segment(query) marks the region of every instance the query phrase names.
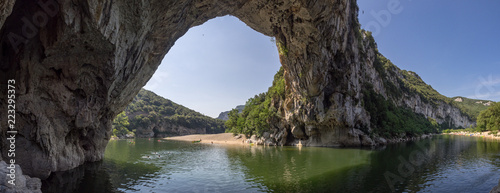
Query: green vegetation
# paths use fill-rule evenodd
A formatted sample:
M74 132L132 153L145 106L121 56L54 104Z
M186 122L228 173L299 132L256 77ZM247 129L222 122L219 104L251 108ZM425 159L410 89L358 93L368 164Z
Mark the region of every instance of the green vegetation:
M268 90L268 92L259 94L247 101L245 107L240 114L235 108L229 114L229 120L227 120L225 124L227 129L226 132L239 133L249 136L254 135L261 136L264 131L268 131L270 127L270 121L274 120L278 120L281 116L279 112L276 108L277 104L285 98L285 84L283 76L283 69L281 68L274 77L273 84Z
M472 133L476 132L476 129L471 127L463 129L448 129L442 130L442 133L445 133L460 132Z
M451 100L449 98L443 95L442 95L434 89L429 85L424 82L415 72L403 70L399 72L401 72L404 78L403 80L405 87L409 88L410 92L419 94L424 102L429 102L435 105L437 105L437 101L442 101L446 103L447 103Z
M121 125L121 130L116 131L118 132L125 128L134 132L135 128L143 128L147 127L151 124L161 122L173 125L177 125L189 128L206 128L207 133L220 133L225 131L224 121L209 117L159 96L152 92L144 89L141 90L134 99L119 116L116 117L113 124ZM123 124L119 124L122 119L126 119L129 123L128 126Z
M376 93L370 83L367 83L363 89L363 105L370 115L370 126L376 134L386 137L411 136L439 132L439 130L450 127L448 121L439 125L436 120L430 118L426 119L424 115L415 113L409 108L396 106L392 100L400 99L404 94L419 95L422 101L436 106L440 100L447 104L452 100L442 95L428 85L414 72L399 69L399 68L381 54L376 49L376 59L373 64L375 69L382 79L388 98ZM377 46L371 34L367 32L363 32L369 40L373 46Z
M490 102L491 101L486 101L471 99L463 97L455 97L450 99L452 100L451 104L455 106L470 117L473 121L476 121L477 117L479 116L480 112L485 110L489 108L484 104ZM456 101L454 101L458 98L462 99L462 102Z
M288 55L288 50L284 44L280 41L279 41L276 43L278 48L279 54L279 55L286 56Z
M112 125L113 131L113 136L118 137L122 137L126 135L127 134L133 134L133 132L128 129L130 124L128 118L125 113L126 112L121 112L123 113L118 114L116 118L114 120ZM134 131L135 133L135 130Z
M488 108L487 109L480 112L477 118L477 127L474 128L470 127L466 129L448 129L441 131L444 133L460 132L471 133L490 131L489 133L495 136L498 136L498 132L500 131L500 103L492 103L492 105ZM466 102L466 100L465 100L461 102ZM459 101L454 101L457 102Z
M500 129L500 103L494 103L486 110L481 112L478 117L477 120L477 130L480 131L499 131Z
M375 50L376 57L373 66L383 82L387 97L375 92L373 87L370 83L364 82L362 105L370 115L370 125L361 129L368 133L368 127L372 129L372 133L380 136L389 137L394 137L413 136L430 133L449 132L456 128L451 123L451 117L444 117L444 121L440 124L434 119L425 117L424 115L415 113L410 108L398 106L394 103L404 96L419 96L420 100L425 103L430 104L436 107L441 104L449 104L458 108L463 114L468 116L471 120L475 120L481 111L486 109L485 103L490 101L475 100L461 97L462 101L442 95L423 81L419 75L411 71L401 70L388 59L378 52L377 45L374 39L369 31L360 30L356 34L360 47L365 42L360 39L363 35L367 40L368 44ZM226 127L226 132L241 133L249 136L254 134L259 136L265 131L269 130L270 124L281 118L280 112L276 107L283 106L278 103L283 102L285 97L285 87L282 68L274 77L273 84L266 93L262 93L248 100L244 110L240 113L236 110L232 110L229 114L229 120L225 123ZM497 119L491 118L495 111L490 111L492 112L481 114L480 118L483 122L480 129L484 130L497 129L500 127ZM276 42L280 55L287 55L288 51L282 43L271 39ZM305 103L308 99L304 97L300 100ZM464 129L458 128L465 130L475 130L472 128ZM302 78L303 74L301 72L298 77Z
M441 94L434 89L429 85L424 82L416 73L411 71L401 70L388 59L381 54L377 52L377 57L373 65L376 70L384 81L384 85L387 90L387 94L393 97L398 98L402 96L402 92L406 92L410 94L415 94L419 95L422 101L427 103L431 103L436 105L438 101L443 101L447 103L451 102L451 99ZM396 77L397 85L390 81L387 76ZM399 73L402 76L398 76Z
M369 112L371 119L370 118L371 127L376 134L384 137L388 137L411 136L438 132L439 126L435 119L426 119L423 115L414 113L411 109L405 108L395 106L393 102L385 99L382 95L374 92L372 85L367 84L364 89L363 94L363 104L365 109ZM364 132L369 133L365 128Z
M488 108L484 104L490 101L469 99L461 96L463 102L453 101L459 97L449 98L441 94L423 81L415 72L403 70L400 69L396 66L388 59L378 52L375 41L369 31L361 31L369 41L371 46L376 50L376 59L373 64L374 67L382 79L388 95L393 99L398 99L404 94L419 95L421 100L426 103L429 103L435 106L442 102L442 103L449 104L458 108L463 113L468 116L471 120L475 121L480 112Z

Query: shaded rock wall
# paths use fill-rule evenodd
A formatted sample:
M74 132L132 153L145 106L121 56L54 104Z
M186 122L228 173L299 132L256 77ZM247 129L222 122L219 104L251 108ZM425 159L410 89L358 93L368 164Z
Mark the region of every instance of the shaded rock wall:
M18 162L29 175L45 178L53 171L61 171L73 168L87 161L102 160L105 147L110 137L113 117L121 112L151 77L165 55L178 39L190 28L215 17L230 14L237 17L254 29L266 35L275 37L280 51L280 59L284 69L287 96L281 108L285 118L277 123L278 142L287 144L297 136L308 136L307 145L344 146L369 145L370 139L357 128L369 125L369 116L361 105L363 81L380 82L380 77L375 74L371 76L364 72L373 70L373 52L359 40L357 16L358 9L355 0L315 1L253 0L197 0L187 1L165 0L138 1L130 0L115 1L107 0L43 0L39 1L19 0L9 0L0 2L0 57L1 66L0 87L5 88L7 79L16 79L16 118L18 133L16 142ZM3 135L1 151L6 152L8 143ZM0 117L5 117L6 110L0 110ZM6 109L6 103L0 103L0 109ZM6 128L6 122L1 122L1 128ZM7 101L2 93L0 100Z

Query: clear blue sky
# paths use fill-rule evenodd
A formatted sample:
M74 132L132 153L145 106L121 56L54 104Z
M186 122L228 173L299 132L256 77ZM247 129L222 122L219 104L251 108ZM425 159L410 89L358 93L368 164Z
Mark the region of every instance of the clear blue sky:
M152 78L145 87L150 90L177 103L212 117L218 116L220 112L230 110L238 105L243 105L247 100L255 95L266 91L271 86L274 74L279 70L280 65L278 51L271 38L255 31L235 17L228 16L212 19L200 26L191 28L186 34L176 41L175 45L171 48Z
M449 97L460 96L500 101L500 1L486 0L470 1L458 0L399 0L359 0L358 4L360 8L359 19L363 28L374 32L379 51L402 69L415 71L429 84L439 92ZM229 110L237 105L244 104L248 98L265 91L271 85L273 77L280 67L277 49L270 38L253 30L233 16L226 16L213 19L200 26L192 28L176 42L164 59L156 72L145 88L173 101L209 116L216 117L220 112Z

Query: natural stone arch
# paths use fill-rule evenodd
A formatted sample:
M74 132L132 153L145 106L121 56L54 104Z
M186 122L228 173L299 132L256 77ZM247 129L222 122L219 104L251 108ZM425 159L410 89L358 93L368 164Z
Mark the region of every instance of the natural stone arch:
M111 124L113 117L121 111L151 77L164 56L177 40L191 27L202 24L212 18L229 14L235 16L257 31L276 38L282 52L280 60L284 68L287 96L283 104L284 118L276 126L284 139L281 143L287 143L287 136L306 137L308 145L361 145L358 134L353 129L367 124L366 113L359 103L360 97L361 60L366 60L357 53L360 49L357 16L356 0L316 1L299 0L295 1L272 0L236 1L201 0L185 1L163 0L140 1L130 0L117 1L77 0L42 0L40 5L34 1L11 0L0 3L1 45L0 49L2 68L1 83L3 87L7 79L15 78L17 88L17 147L16 160L27 174L44 178L52 171L60 171L73 168L87 161L102 160L105 147L111 135ZM37 31L32 37L24 31L27 24L19 25L25 18L34 23ZM2 132L2 152L8 151L6 132ZM12 33L25 37L21 42L12 41ZM45 13L47 22L33 21L34 16L39 17ZM1 103L0 108L6 110L6 103ZM365 54L373 55L373 51L367 50ZM2 95L0 100L5 101L6 96ZM0 115L6 117L2 109ZM2 121L2 129L7 127Z

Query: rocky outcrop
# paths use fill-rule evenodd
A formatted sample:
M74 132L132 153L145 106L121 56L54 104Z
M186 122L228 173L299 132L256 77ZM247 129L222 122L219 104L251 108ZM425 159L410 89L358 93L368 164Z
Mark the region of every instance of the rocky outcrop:
M226 112L221 112L217 118L218 119L226 121L229 119L229 112L231 111L224 111ZM243 110L245 106L246 105L239 105L234 109L236 109L241 113Z
M24 175L20 166L16 164L11 166L4 161L0 161L0 192L7 193L15 193L19 192L34 193L41 193L41 188L42 184L40 178L32 178L26 175ZM12 180L12 184L8 182Z
M378 93L385 93L382 80L373 67L374 55L373 46L368 46L368 40L360 35L357 17L358 8L355 0L317 1L218 0L192 1L161 0L143 1L82 0L78 1L63 0L17 1L9 0L0 2L0 41L1 65L0 88L5 89L8 78L16 80L16 127L18 131L16 157L27 174L45 178L53 171L69 170L87 161L102 160L107 142L111 136L111 122L116 115L121 112L151 77L165 55L178 39L190 28L201 24L214 17L230 14L236 16L252 28L266 35L275 37L283 68L286 86L286 98L279 107L284 118L276 121L273 136L279 144L285 144L302 137L307 137L306 145L329 146L351 146L368 145L377 140L373 139L359 129L369 126L369 116L361 103L363 82L371 82ZM433 112L411 95L400 103L411 105L417 111L444 115L455 110L443 107L441 112ZM1 149L4 153L9 148L5 136L1 136ZM0 117L6 117L6 103L2 102L0 106ZM0 94L0 101L7 101L6 94ZM6 122L2 120L0 128L7 128Z

